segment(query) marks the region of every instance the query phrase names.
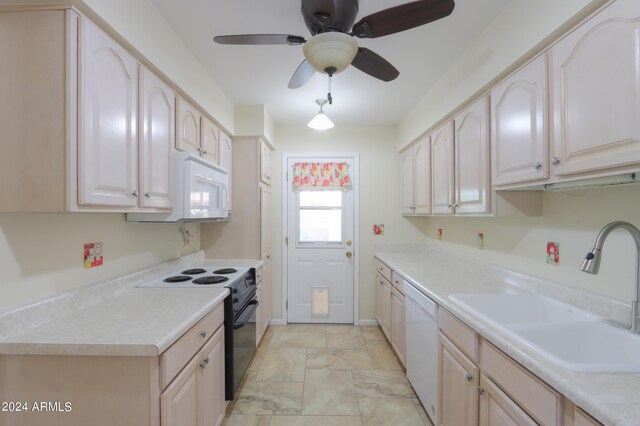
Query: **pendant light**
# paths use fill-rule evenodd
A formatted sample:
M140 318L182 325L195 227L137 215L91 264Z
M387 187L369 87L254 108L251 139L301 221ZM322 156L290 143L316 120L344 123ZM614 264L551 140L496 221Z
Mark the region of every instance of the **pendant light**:
M316 116L308 123L308 127L318 130L325 130L333 128L334 126L333 122L327 117L323 111L323 106L327 103L327 99L318 99L315 101L320 107L320 109Z

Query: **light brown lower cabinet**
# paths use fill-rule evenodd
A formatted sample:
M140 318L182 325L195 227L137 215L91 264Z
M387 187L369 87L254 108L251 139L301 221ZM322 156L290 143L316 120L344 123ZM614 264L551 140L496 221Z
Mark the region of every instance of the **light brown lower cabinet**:
M161 395L161 426L199 426L220 425L224 417L225 408L224 387L224 327L220 327L218 330L191 360Z
M440 332L439 358L440 366L440 381L439 385L440 401L440 424L446 426L478 426L478 402L479 368Z
M537 423L534 421L492 381L483 374L481 374L479 392L480 396L479 409L479 426L537 426Z
M444 309L440 308L439 381L440 409L439 426L596 426L600 424L558 392L479 335L465 324Z
M406 352L405 341L405 298L402 287L402 282L400 276L379 260L376 258L375 316L376 319L388 341L391 345L402 364L405 365Z
M405 364L406 353L405 346L405 297L397 288L393 287L391 294L391 344L398 357L403 365Z
M222 302L190 329L159 356L0 355L0 401L27 402L30 410L20 412L0 413L0 425L23 426L103 426L124 425L147 426L216 426L221 424L225 413L224 341L223 308ZM35 411L32 405L37 402L51 403L56 411Z

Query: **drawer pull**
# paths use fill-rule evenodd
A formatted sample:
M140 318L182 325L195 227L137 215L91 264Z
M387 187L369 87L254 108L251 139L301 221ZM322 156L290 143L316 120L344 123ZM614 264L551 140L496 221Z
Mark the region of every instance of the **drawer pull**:
M207 357L204 359L204 363L207 364L209 363L209 357Z
M207 334L206 331L201 331L200 334L200 336L204 338L204 336L205 338Z
M479 386L478 389L479 395L483 395L485 391L483 388Z
M467 374L466 376L466 380L470 382L473 380L473 376L471 374Z

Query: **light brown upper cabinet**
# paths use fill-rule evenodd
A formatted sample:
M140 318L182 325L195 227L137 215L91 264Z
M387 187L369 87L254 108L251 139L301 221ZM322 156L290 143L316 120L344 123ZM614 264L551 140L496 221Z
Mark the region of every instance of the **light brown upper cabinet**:
M161 80L147 69L142 68L140 75L141 94L140 117L140 156L139 185L143 194L139 198L141 207L172 208L171 187L171 154L175 139L175 92Z
M454 120L455 128L454 145L455 169L455 185L454 208L456 214L465 214L469 213L478 214L491 212L490 196L491 192L490 170L489 109L489 99L486 95L457 115Z
M232 141L231 137L222 131L219 131L219 151L218 158L220 167L221 167L228 171L229 176L232 177ZM233 210L232 209L232 201L233 197L232 184L233 179L230 178L228 186L229 194L229 211Z
M492 152L493 184L497 186L547 179L549 175L547 113L547 100L546 55L542 54L492 89L491 94L491 112L492 118L491 147Z
M79 87L80 95L80 128L78 144L78 204L85 205L134 207L138 205L138 149L137 138L138 64L135 58L94 24L85 19L83 25L82 67L84 71Z
M427 136L401 154L402 186L402 213L405 215L423 215L431 213L431 185L430 162L430 140Z
M454 210L453 202L454 188L454 130L453 121L449 121L434 131L431 135L431 159L432 181L432 210L433 214L453 214Z
M271 177L272 173L271 166L271 150L264 140L260 140L260 180L267 185L271 185Z
M201 140L200 155L207 160L215 164L219 164L219 137L220 131L218 127L206 117L202 116L201 121L201 133L202 131Z
M640 11L637 0L619 0L612 3L571 32L551 48L552 100L554 129L552 135L552 172L555 176L568 177L587 172L591 174L632 165L640 162L640 70L639 34L640 30Z
M176 149L187 152L192 152L198 155L202 154L201 153L200 139L201 135L201 113L192 105L181 97L179 95L176 100Z

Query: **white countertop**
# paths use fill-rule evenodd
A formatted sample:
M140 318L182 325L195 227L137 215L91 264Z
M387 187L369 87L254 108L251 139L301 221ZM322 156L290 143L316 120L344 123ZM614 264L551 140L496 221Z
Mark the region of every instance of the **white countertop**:
M602 300L596 295L552 283L540 283L538 279L531 278L491 265L425 246L376 246L376 256L391 268L413 284L422 292L467 324L481 335L594 417L606 425L633 426L640 424L640 374L622 373L580 373L567 370L556 365L521 340L492 326L486 321L460 308L449 300L448 296L455 293L520 292L524 289L543 294L555 288L549 296L560 294L565 302L595 311L599 314L616 310L623 310L618 316L625 315L624 309L617 309L622 305L616 300Z
M227 288L136 288L138 284L179 269L197 266L212 267L260 267L264 262L257 260L205 260L202 251L182 258L150 267L132 274L76 289L59 295L12 308L0 312L0 354L119 356L156 356L160 354L224 299L229 292Z

